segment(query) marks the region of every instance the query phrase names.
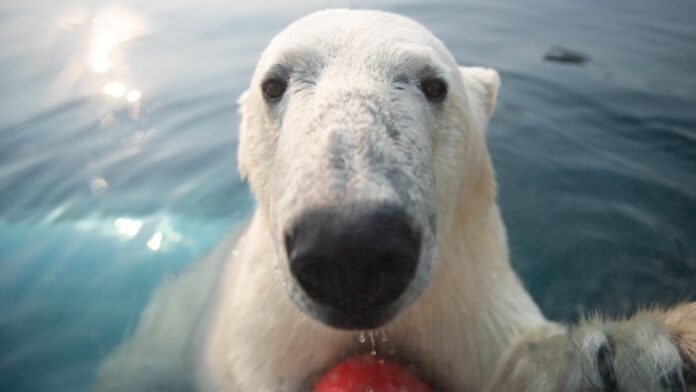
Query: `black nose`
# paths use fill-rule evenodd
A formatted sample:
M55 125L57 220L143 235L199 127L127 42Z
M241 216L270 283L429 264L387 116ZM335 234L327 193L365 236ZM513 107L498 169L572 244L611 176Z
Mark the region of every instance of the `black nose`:
M406 289L414 277L420 253L421 234L412 227L405 213L401 208L389 205L343 208L324 208L304 213L286 233L286 246L291 272L307 295L323 309L322 321L340 328L361 328L376 327L394 315L385 313Z

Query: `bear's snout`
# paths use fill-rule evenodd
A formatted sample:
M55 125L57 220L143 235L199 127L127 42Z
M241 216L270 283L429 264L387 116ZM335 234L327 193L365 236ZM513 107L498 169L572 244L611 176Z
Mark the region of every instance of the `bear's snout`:
M351 329L366 329L379 327L395 316L393 309L395 304L414 278L421 250L421 233L413 227L403 208L392 205L374 205L315 209L302 213L285 233L285 245L291 273L301 288L319 310L313 314L325 323L338 328Z

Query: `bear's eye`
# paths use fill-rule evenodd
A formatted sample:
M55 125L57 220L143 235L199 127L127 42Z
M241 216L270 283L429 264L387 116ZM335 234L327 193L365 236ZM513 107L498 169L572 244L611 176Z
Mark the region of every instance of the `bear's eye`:
M446 95L447 91L447 86L445 82L441 80L437 79L430 79L422 82L421 87L425 95L429 100L434 101L439 101L443 100Z
M280 99L285 91L287 86L286 82L282 80L276 79L271 79L264 82L262 88L264 96L268 101L276 101Z

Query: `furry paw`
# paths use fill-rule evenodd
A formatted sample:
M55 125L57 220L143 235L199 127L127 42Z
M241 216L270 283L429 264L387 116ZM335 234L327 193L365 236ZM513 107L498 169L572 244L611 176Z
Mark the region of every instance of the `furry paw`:
M688 304L683 304L661 314L661 318L665 325L673 341L677 348L682 359L682 371L688 392L696 392L696 301Z
M619 392L661 391L670 392L696 392L696 303L682 305L668 311L650 311L640 312L630 319L621 321L610 321L594 318L582 322L569 330L558 325L550 324L529 333L508 352L487 391L527 391L542 392L560 391L571 392L594 391Z

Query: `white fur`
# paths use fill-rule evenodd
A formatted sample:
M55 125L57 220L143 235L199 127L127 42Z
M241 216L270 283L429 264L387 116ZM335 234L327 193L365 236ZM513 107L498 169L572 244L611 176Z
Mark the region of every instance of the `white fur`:
M171 301L160 294L146 311L136 334L103 366L98 389L139 390L168 384L167 390L186 390L193 385L204 391L295 391L307 389L319 374L346 356L374 351L413 366L417 373L445 391L570 391L595 390L601 382L595 353L609 338L618 344L613 350L617 377L633 377L649 367L651 384L644 383L644 390L652 390L658 376L680 364L679 355L661 324L648 316L636 321L613 324L594 319L568 332L565 328L546 321L510 266L505 231L495 199L495 179L484 137L489 116L493 113L500 81L496 70L472 67L458 67L443 45L424 28L408 18L375 11L332 10L320 12L299 20L275 37L260 60L249 90L240 97L242 116L238 169L249 181L259 205L237 249L220 274L206 311L176 339L161 343L175 346L163 351L152 349L153 330L172 324L181 325L181 314L165 315L154 321L151 308L172 308ZM289 275L280 237L284 226L304 207L342 203L328 185L335 181L323 167L329 145L327 135L341 131L353 134L344 142L359 149L362 143L377 143L396 164L429 169L434 183L405 190L415 221L425 224L431 201L437 218L431 249L425 252L415 285L396 318L361 342L358 331L333 330L308 315L312 308ZM416 72L425 64L436 64L450 88L443 106L434 108L410 85L398 90L390 82L401 72ZM400 199L401 195L370 174L359 153L354 157L356 177L342 184L347 194L379 201ZM304 71L303 77L294 80L283 99L273 106L264 101L260 86L269 69L280 62ZM107 379L130 380L123 363L141 360L145 349L151 361L170 370L161 373L170 379L169 384L151 380L111 383ZM385 121L399 129L415 148L394 147L388 139L373 135L386 129ZM650 348L650 359L631 365L629 358L642 348ZM177 289L184 294L208 289L183 283ZM189 355L185 362L167 357ZM413 181L431 181L425 175Z
M494 69L459 68L441 43L420 26L403 17L377 12L340 10L317 13L295 23L276 37L262 56L248 92L241 98L243 119L239 152L240 170L247 175L259 202L259 210L240 247L238 259L230 264L205 354L208 388L224 390L235 384L242 390L297 390L302 384L348 354L371 351L371 344L361 344L354 333L332 329L310 318L290 302L284 286L294 285L287 275L287 262L273 237L287 215L292 215L299 205L328 203L330 197L317 181L299 190L283 184L280 188L303 198L287 204L271 182L292 183L294 164L320 178L327 174L313 171L317 161L322 163L322 141L310 141L304 130L322 104L349 89L390 95L375 80L390 79L389 70L416 68L424 61L440 64L450 85L444 114L433 114L426 101L404 97L398 103L415 116L416 125L401 127L432 135L433 156L420 158L434 161L438 219L438 265L429 284L417 301L383 329L388 341L377 340L377 352L409 360L448 390L478 390L489 377L502 352L521 331L544 323L543 317L509 266L504 230L496 204L492 168L485 144L485 127L493 110L500 79ZM312 60L324 65L321 82L280 102L270 113L258 87L268 68L298 53L311 59L301 58L302 66L311 68ZM350 111L347 117L330 114L347 126L347 132L360 132L356 111L348 102L333 111ZM367 182L354 192L388 200L390 189ZM283 160L281 178L275 177L274 160ZM333 57L317 59L333 49ZM331 124L321 130L330 133ZM372 79L372 71L382 77Z

